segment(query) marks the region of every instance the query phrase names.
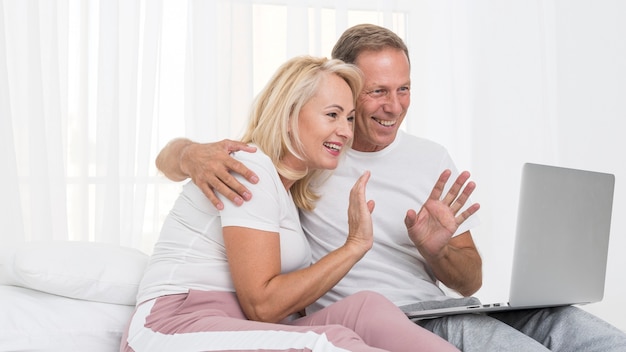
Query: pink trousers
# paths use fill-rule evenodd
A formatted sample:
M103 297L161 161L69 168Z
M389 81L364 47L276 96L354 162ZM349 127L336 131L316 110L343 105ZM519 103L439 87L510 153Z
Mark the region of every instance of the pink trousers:
M308 316L283 324L274 324L247 320L239 305L235 294L230 292L204 291L191 290L188 294L164 296L143 303L137 307L121 344L121 351L149 352L165 351L334 351L458 351L455 347L436 335L410 321L395 305L379 294L371 292L360 292Z

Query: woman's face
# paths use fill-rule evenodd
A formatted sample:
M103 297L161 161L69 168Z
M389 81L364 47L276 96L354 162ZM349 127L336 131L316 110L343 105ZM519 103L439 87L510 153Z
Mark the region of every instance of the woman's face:
M353 136L354 107L352 91L347 83L341 78L334 74L327 74L322 80L316 93L308 102L304 104L298 116L298 133L304 149L304 161L299 161L292 157L292 161L300 164L299 170L307 167L311 169L333 169L337 167L342 148L347 148L347 144Z

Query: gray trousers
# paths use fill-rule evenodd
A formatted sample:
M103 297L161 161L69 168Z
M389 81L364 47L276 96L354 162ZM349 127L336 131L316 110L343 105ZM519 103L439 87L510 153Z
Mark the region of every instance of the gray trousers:
M573 306L537 309L492 313L488 315L480 314L465 314L418 321L418 324L449 341L463 351L476 351L480 352L495 351L562 351L566 352L579 351L596 351L600 352L619 351L626 351L626 334L620 330L595 316L583 310Z

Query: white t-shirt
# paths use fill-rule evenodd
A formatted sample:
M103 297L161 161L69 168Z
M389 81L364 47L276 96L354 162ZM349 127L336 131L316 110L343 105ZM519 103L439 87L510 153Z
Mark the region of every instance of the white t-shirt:
M190 289L225 291L234 292L224 245L222 231L222 226L238 226L279 233L281 252L281 272L290 272L310 265L311 259L310 248L301 227L297 209L289 193L285 189L271 160L259 150L255 153L238 152L234 156L257 174L260 180L256 185L246 184L255 196L243 206L235 206L228 200L223 198L224 210L218 211L196 185L191 181L186 184L165 221L148 266L140 285L137 298L138 303L161 296L171 294L186 293ZM241 177L239 182L246 182Z
M431 141L399 131L394 143L379 152L361 152L349 150L331 177L319 187L321 197L313 212L301 211L301 221L310 243L314 262L327 253L344 244L348 231L347 211L349 202L349 192L360 175L366 170L372 171L366 190L366 198L376 203L372 216L374 229L374 246L334 288L321 298L309 309L315 311L353 293L363 290L370 290L379 292L398 305L413 303L419 300L435 300L445 298L445 294L438 286L437 280L409 238L404 222L407 210L412 209L419 211L443 170L451 169L453 173L447 184L449 188L459 174L445 147ZM479 222L474 214L458 229L457 234L467 231Z

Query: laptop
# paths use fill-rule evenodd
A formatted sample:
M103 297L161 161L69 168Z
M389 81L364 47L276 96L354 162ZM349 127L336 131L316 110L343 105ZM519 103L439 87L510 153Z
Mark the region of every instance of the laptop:
M615 178L612 174L530 163L524 163L522 173L509 300L503 303L483 304L474 298L474 303L455 307L425 309L418 303L401 307L408 317L414 320L432 318L448 315L470 313L487 313L507 310L524 309L589 303L601 301L604 294L605 278ZM469 301L463 297L457 301Z

